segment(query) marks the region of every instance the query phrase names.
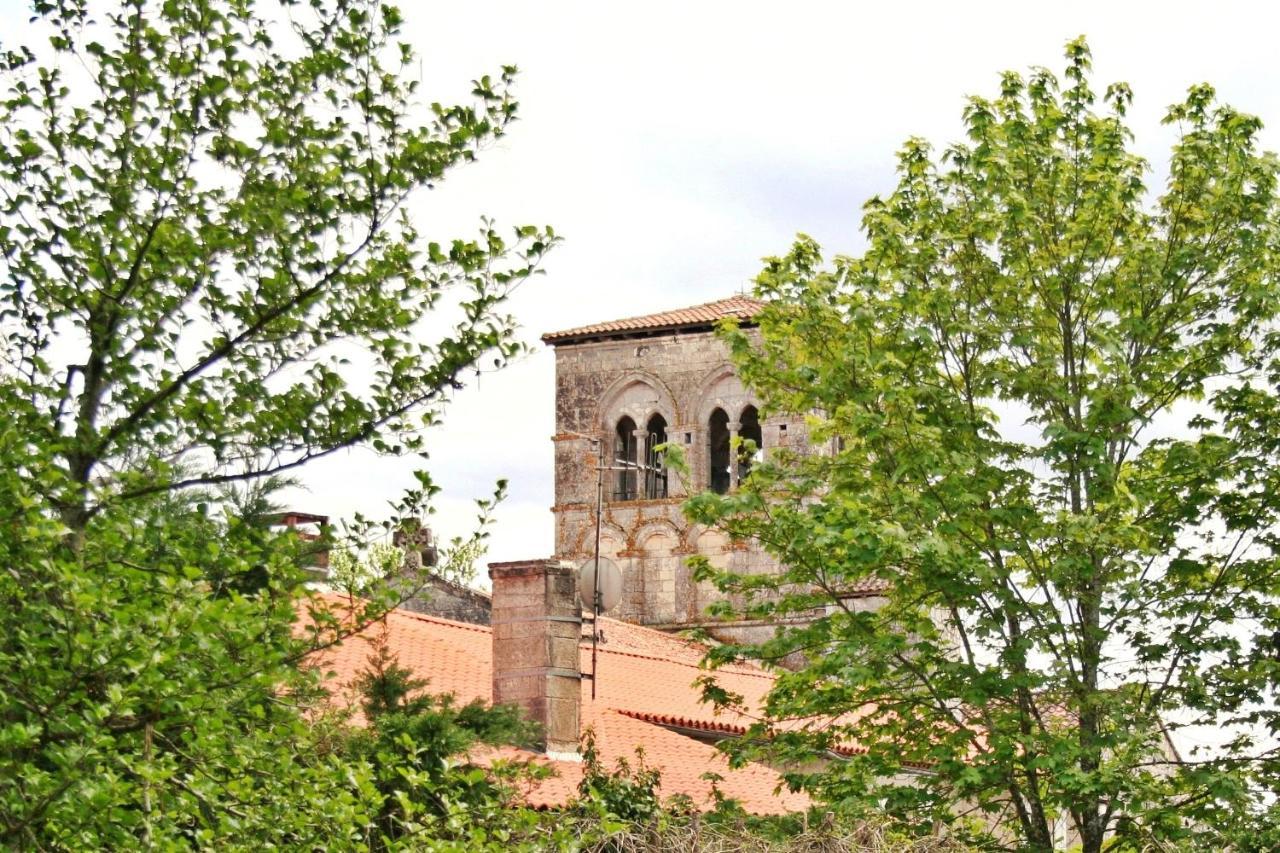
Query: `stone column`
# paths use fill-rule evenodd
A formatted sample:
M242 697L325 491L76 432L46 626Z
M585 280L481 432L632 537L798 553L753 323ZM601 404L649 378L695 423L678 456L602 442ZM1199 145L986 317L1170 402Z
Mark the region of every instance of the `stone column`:
M635 448L635 457L633 461L637 467L634 473L635 481L635 499L641 499L648 497L647 490L648 473L645 467L647 463L647 446L648 432L647 428L635 428L633 433Z
M736 446L738 434L742 424L738 421L728 421L727 426L729 434L729 461L730 491L736 490L739 484L739 458L740 448Z
M668 428L668 442L677 445L682 449L689 472L688 478L668 469L668 497L682 497L689 493L693 484L701 480L700 470L707 465L704 459L703 445L698 440L698 429L696 425L677 425ZM684 440L687 435L689 440Z
M582 618L577 589L577 572L571 564L542 559L489 564L492 587L492 653L493 703L516 705L542 727L541 744L548 757L574 761L578 756L581 695L581 674L579 651Z

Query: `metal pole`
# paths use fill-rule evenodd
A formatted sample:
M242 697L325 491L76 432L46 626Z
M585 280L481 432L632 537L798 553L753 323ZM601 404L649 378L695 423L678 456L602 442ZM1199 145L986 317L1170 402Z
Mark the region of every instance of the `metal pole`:
M598 622L601 601L599 585L600 575L600 551L601 521L604 484L604 439L597 439L598 447L598 474L594 552L592 641L592 660L591 699L595 701L598 679L597 655L599 631Z
M578 433L580 437L596 442L598 449L597 478L597 498L595 512L594 571L592 603L592 639L591 680L592 684L591 699L596 700L598 677L598 653L599 631L598 622L602 601L600 587L600 546L605 472L617 470L625 473L634 469L638 474L649 469L649 465L641 463L637 460L620 459L614 461L622 465L605 466L605 440L597 438L592 438Z

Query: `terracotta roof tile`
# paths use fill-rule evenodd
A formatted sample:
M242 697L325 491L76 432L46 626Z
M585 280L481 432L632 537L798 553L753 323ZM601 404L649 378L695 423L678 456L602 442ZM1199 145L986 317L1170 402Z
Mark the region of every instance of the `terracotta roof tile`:
M729 767L726 756L711 745L611 709L584 706L583 725L592 727L600 760L605 769L614 770L619 759L624 759L635 769L637 762L636 748L641 747L645 766L660 769L659 795L665 799L677 794L689 797L695 807L706 809L714 807L711 782L703 774L714 773L722 777L717 786L723 795L737 800L753 814L782 814L806 809L810 801L805 794L786 791L777 773L761 765L751 764L734 770ZM583 771L582 763L549 760L544 756L510 747L473 753L472 759L486 764L498 759L533 762L553 767L558 775L531 785L524 793L526 803L539 808L559 807L575 797Z
M765 303L743 295L736 295L731 297L686 308L605 322L544 334L541 339L547 343L555 344L566 343L581 338L604 337L637 332L656 332L691 327L703 327L710 326L727 317L735 317L741 320L749 320L760 311Z
M846 588L841 597L855 598L873 595L881 595L888 591L891 585L889 581L874 577L869 577L858 580Z
M711 736L743 732L753 719L704 704L694 680L709 673L698 665L705 650L702 645L646 628L602 617L596 700L591 699L591 681L583 680L581 724L593 726L602 762L611 769L619 757L635 763L635 748L643 748L647 765L661 770L661 795L687 794L697 806L710 806L711 785L700 777L710 769L723 777L718 788L753 813L766 814L805 809L809 801L805 795L781 791L781 777L769 768L754 764L732 771L714 746L664 728L666 724L706 732ZM396 609L386 616L386 638L399 663L427 681L430 692L452 694L459 703L490 700L492 651L490 628ZM327 686L337 702L355 702L353 682L367 664L372 644L382 633L375 625L342 644L315 655L311 661L326 674ZM774 677L752 664L733 664L713 673L721 687L744 696L749 707L759 707ZM559 806L573 797L582 772L579 763L551 761L560 774L528 791L529 803L538 806ZM487 762L501 757L546 762L547 758L512 748L479 751L476 756ZM591 644L580 645L582 670L590 671ZM328 606L340 610L348 605L340 595L321 598Z

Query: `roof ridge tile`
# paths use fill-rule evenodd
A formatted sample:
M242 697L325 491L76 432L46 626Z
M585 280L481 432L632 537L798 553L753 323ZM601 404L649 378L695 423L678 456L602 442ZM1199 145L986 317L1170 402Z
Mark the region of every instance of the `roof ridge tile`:
M735 317L744 320L754 317L766 304L762 301L744 294L735 294L728 297L692 306L596 323L544 334L541 339L547 343L563 342L572 338L646 331L657 331L692 326L706 326L728 317Z

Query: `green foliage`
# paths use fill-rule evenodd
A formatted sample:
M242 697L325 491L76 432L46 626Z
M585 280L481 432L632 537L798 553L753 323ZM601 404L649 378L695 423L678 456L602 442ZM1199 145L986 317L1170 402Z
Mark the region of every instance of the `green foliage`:
M367 726L348 735L341 745L345 759L357 766L371 766L381 805L376 821L376 847L394 848L401 844L413 845L425 839L478 845L493 835L510 835L516 826L534 827L539 821L515 803L513 783L533 769L513 767L506 779L457 758L476 744L526 743L532 739L531 727L513 706L487 707L478 701L456 708L451 696L426 693L427 684L401 665L388 648L385 622L380 633L376 633L368 666L357 683Z
M136 501L127 514L113 510L97 513L79 551L69 548L66 529L43 502L29 476L57 477L56 468L9 424L0 430L0 589L0 819L6 845L43 849L91 849L183 844L239 849L347 838L367 824L376 802L369 768L340 762L313 749L316 735L295 709L314 702L315 688L292 665L313 645L333 641L333 631L319 624L310 637L295 638L290 631L296 602L284 580L296 577L287 540L269 552L255 549L242 524L199 516L175 525L171 507ZM274 581L262 595L245 596L209 580L211 566L223 576L239 576L268 565ZM300 791L323 809L300 808Z
M762 821L726 822L695 814L679 816L661 824L654 823L625 826L605 839L593 840L580 848L591 853L621 851L628 853L968 853L974 849L949 838L907 838L883 823L863 823L852 825L827 821L808 826L801 824L785 827L764 826Z
M739 760L763 754L803 761L852 741L866 751L788 778L850 814L884 809L924 830L995 820L1029 849L1051 849L1055 823L1064 818L1091 853L1111 834L1118 849L1238 843L1261 825L1261 795L1277 766L1262 736L1280 734L1277 709L1280 570L1277 547L1280 355L1276 159L1257 150L1258 119L1216 103L1210 86L1194 86L1166 118L1178 131L1165 187L1152 197L1123 119L1132 94L1122 83L1108 87L1101 111L1089 83L1089 48L1079 39L1068 44L1064 81L1044 69L1003 75L995 98L970 98L964 113L968 138L935 156L924 141L910 140L900 154L897 190L865 205L867 252L826 262L814 241L802 237L787 256L768 259L756 290L767 303L755 330L724 330L742 376L773 412L807 412L814 454L773 452L736 494L698 496L686 508L693 520L757 539L787 567L782 576L736 576L700 563L698 575L744 597L749 618L819 615L756 647L715 649L714 659L803 657L802 669L782 674L768 700L768 720L732 749ZM1213 725L1230 743L1172 761L1165 737L1191 725ZM832 727L774 729L773 720L836 716ZM879 610L861 606L876 585L886 586Z
M336 589L354 595L360 595L396 574L404 564L404 551L389 542L374 542L362 553L357 553L347 547L330 551L329 583Z
M439 564L433 568L433 573L451 582L466 585L474 581L477 576L477 566L487 553L488 544L482 538L475 536L468 538L454 537L442 551Z
M374 589L351 625L317 611L296 626L308 544L269 525L271 484L307 462L356 445L396 454L422 450L422 433L470 370L505 363L521 349L503 303L557 239L549 229L522 226L507 238L486 220L477 238L428 241L414 228L405 203L503 134L517 112L509 90L514 68L475 81L468 104L423 103L396 8L371 0L294 2L129 0L117 6L36 0L32 31L48 38L47 62L25 49L4 54L0 100L0 409L0 826L0 846L53 849L164 847L359 849L386 843L389 798L401 797L399 824L430 809L426 796L459 780L438 775L457 730L490 737L474 710L401 704L381 715L401 749L359 752L342 722L325 715L314 676L298 662L381 614L393 598ZM413 519L425 512L435 487L425 473L395 511ZM393 793L386 780L396 772L408 781Z
M400 13L373 1L341 0L289 7L287 19L273 20L253 2L185 3L133 1L93 22L81 3L37 3L38 20L62 63L11 62L0 112L0 162L7 176L0 240L4 334L18 419L36 440L55 449L69 475L60 493L50 495L68 526L78 530L101 505L185 487L230 482L289 470L354 443L396 453L422 449L421 426L434 420L449 393L484 355L502 364L521 349L501 304L556 239L550 232L521 226L510 241L486 222L478 239L425 243L410 220L406 201L503 133L517 111L508 89L515 69L475 82L472 105L418 107L418 84L403 75L413 56L397 41ZM422 325L430 315L437 335L425 339ZM87 81L67 77L83 60Z
M598 817L607 824L616 822L627 823L646 823L661 815L663 805L658 792L661 772L646 765L642 748L637 748L635 767L625 758L618 758L615 768L609 769L601 761L596 748L594 731L589 727L583 734L583 775L579 784L577 805L579 810Z

